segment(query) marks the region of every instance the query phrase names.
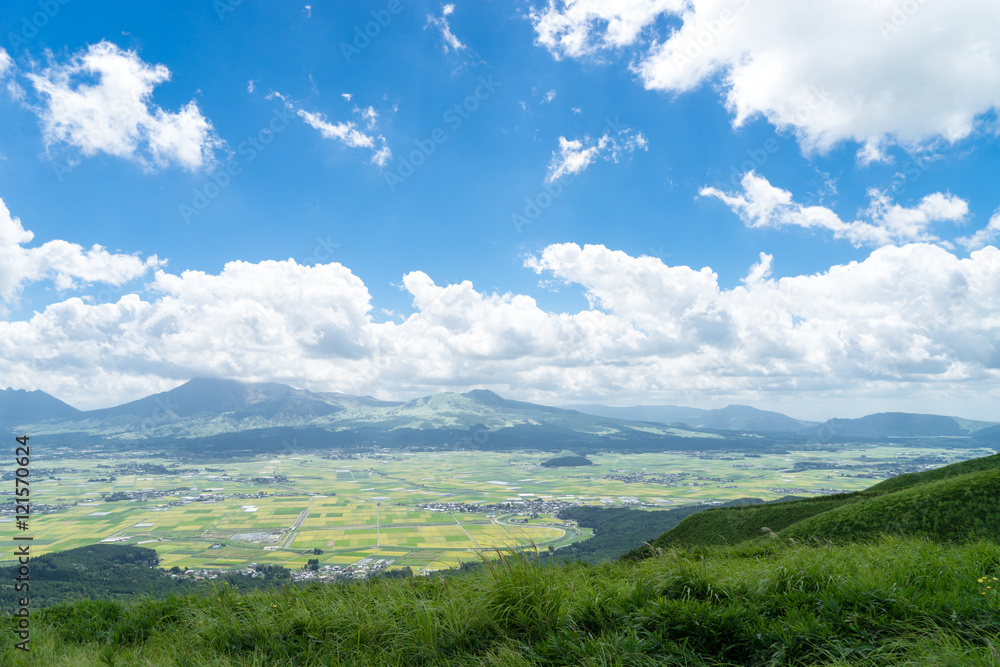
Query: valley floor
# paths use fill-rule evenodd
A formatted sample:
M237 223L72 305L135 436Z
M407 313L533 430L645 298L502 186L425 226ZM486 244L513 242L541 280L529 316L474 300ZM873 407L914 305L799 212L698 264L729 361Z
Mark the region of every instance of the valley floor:
M495 547L538 545L557 548L590 536L554 516L565 505L666 509L698 503L716 503L751 496L771 501L790 494L805 496L860 490L897 473L912 472L993 452L902 444L894 446L856 445L784 453L728 452L596 453L593 467L541 468L550 452L398 451L339 457L316 452L196 462L119 453L95 453L82 457L39 458L34 462L32 538L34 556L107 541L156 549L163 567L221 570L243 567L252 562L300 569L315 557L322 566L358 569L372 563L424 573L453 567ZM0 539L10 540L17 532L13 502L0 509Z

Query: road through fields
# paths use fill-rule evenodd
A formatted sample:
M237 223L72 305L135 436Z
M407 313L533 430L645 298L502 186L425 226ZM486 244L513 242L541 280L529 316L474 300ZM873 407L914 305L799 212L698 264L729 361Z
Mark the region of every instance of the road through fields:
M288 533L279 546L279 548L288 548L294 540L297 534L295 531L302 525L308 516L313 503L315 499L311 498L306 509L301 512L290 528Z

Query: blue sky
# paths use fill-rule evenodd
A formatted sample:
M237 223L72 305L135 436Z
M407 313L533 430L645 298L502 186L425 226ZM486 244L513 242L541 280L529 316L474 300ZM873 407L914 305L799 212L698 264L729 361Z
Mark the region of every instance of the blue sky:
M0 368L9 386L44 390L80 407L103 407L207 375L398 398L479 387L538 402L673 403L714 408L736 401L812 419L906 409L997 420L1000 323L1000 221L996 183L1000 10L972 0L941 7L934 3L846 2L817 8L788 0L455 2L344 2L304 4L226 0L164 3L8 2L0 13L0 200Z

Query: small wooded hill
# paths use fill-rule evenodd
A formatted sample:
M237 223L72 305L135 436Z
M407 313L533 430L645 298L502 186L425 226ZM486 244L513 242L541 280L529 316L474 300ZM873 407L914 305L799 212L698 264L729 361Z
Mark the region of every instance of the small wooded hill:
M753 506L713 509L691 516L644 547L626 554L625 559L647 558L658 548L722 545L732 545L751 540L767 539L769 530L781 539L790 538L797 540L816 538L838 542L866 540L883 533L924 537L937 541L957 542L978 539L1000 542L1000 453L919 473L906 474L886 480L863 491Z
M592 461L572 451L564 450L551 459L545 461L541 463L541 467L562 467L589 466L594 465Z
M290 581L290 572L281 566L259 566L257 577L229 574L212 581L201 584L172 578L165 570L156 567L159 558L153 549L125 545L96 544L30 558L29 588L18 591L14 588L18 575L18 565L0 567L0 579L11 583L0 587L0 606L9 610L15 608L19 599L28 596L33 610L76 600L99 600L145 596L159 598L188 593L205 593L213 590L212 585L230 585L246 590L272 588L287 585Z

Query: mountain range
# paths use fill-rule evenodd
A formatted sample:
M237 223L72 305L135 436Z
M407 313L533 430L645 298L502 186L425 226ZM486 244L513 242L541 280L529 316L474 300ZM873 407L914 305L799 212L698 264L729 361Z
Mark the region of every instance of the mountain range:
M786 443L830 442L838 439L916 437L972 438L989 441L1000 439L1000 424L945 416L902 413L882 413L855 419L834 419L821 423L798 420L782 414L738 405L712 410L671 406L614 407L599 405L580 405L562 408L506 399L491 391L478 389L462 393L445 392L402 402L330 392L312 392L277 383L246 383L224 379L196 378L178 387L114 407L81 411L43 392L8 389L0 392L0 428L41 436L60 444L105 444L125 446L187 443L222 450L240 449L249 441L252 449L268 450L293 442L300 446L338 446L363 444L437 446L460 444L497 448L518 447L585 450L601 448L667 449L752 448L764 439Z
M818 426L819 422L801 421L776 412L766 411L743 405L732 405L719 409L703 409L668 405L662 406L648 405L625 407L614 407L596 404L581 404L566 406L584 413L622 419L671 423L681 423L697 428L703 428L758 432L799 432L811 426Z
M0 407L8 430L44 437L54 444L83 446L100 445L139 447L171 444L193 449L268 451L290 446L303 447L376 445L447 446L457 444L490 448L531 447L562 449L572 446L586 450L626 444L643 449L671 448L682 441L686 448L719 447L728 439L721 434L670 425L606 418L571 410L505 399L488 390L435 394L404 402L383 401L369 397L303 390L276 383L245 383L222 379L196 378L174 389L114 407L81 412L41 392L30 393L34 403L25 407L23 393L11 389L0 393ZM19 409L4 409L9 401Z

